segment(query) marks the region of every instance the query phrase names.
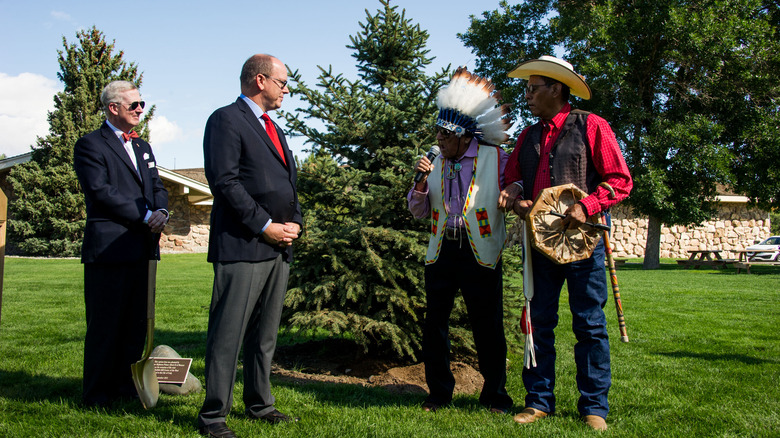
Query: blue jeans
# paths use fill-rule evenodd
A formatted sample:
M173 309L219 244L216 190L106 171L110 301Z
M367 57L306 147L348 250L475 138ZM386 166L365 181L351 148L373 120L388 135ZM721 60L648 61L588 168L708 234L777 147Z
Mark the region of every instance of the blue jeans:
M603 310L608 298L605 267L605 253L603 239L597 246L591 258L566 264L557 264L535 250L532 250L534 285L534 296L531 302L531 318L537 366L523 371L522 377L527 393L524 405L549 413L555 412L555 361L556 357L554 330L558 322L558 304L563 283L567 281L569 296L569 306L572 313L572 328L577 341L574 348L577 372L576 380L580 395L577 408L581 415L596 415L606 418L609 409L607 396L611 383L610 354L605 315Z

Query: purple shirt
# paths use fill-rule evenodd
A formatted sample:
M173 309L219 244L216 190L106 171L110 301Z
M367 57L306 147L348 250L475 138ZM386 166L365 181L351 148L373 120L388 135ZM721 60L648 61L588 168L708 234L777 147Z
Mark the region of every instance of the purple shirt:
M450 210L450 214L447 219L447 227L458 227L463 226L463 219L460 214L463 210L463 206L470 186L474 168L474 163L478 150L478 143L476 139L472 139L468 149L459 160L442 159L444 178L444 199ZM425 186L425 191L416 191L414 184L407 196L409 210L415 218L421 219L430 216L431 211L430 202L428 196L429 186L426 179ZM500 168L501 172L499 179L502 190L504 185L504 170L509 158L508 154L499 147ZM454 178L447 177L449 167L453 167ZM459 171L454 171L458 163L461 167ZM495 203L498 204L498 198Z

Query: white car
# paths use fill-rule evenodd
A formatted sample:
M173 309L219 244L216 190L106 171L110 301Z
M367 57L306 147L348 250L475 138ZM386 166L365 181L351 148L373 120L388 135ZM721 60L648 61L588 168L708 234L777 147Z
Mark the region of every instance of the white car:
M770 237L759 243L746 248L747 254L749 260L768 261L776 261L780 262L780 236L770 236Z

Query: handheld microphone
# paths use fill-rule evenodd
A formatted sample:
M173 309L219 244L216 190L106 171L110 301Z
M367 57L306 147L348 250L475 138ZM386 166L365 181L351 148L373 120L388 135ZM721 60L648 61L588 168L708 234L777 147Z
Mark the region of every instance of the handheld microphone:
M441 152L439 147L435 145L434 144L426 155L427 159L432 162L440 153ZM419 172L415 175L414 180L415 184L416 183L421 181L425 173L421 172Z

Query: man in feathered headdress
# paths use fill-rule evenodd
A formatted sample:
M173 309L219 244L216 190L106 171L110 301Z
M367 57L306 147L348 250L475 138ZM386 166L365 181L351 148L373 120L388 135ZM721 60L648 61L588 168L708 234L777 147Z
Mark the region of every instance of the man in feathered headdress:
M455 383L450 367L448 331L449 319L456 293L461 290L467 308L478 355L479 367L485 381L479 400L493 412L505 413L512 407L512 400L505 390L507 349L503 326L502 272L501 255L506 239L504 212L498 208L498 198L503 185L503 170L509 157L498 145L507 141L507 107L498 104L499 96L491 82L459 67L454 74L448 87L442 89L437 96L437 105L440 110L436 125L436 138L442 155L432 153L420 159L415 167L418 174L414 186L408 195L409 209L416 218L431 217L431 234L426 258L425 279L427 306L423 338L423 356L429 395L423 405L425 411L434 411L451 401Z
M508 75L528 80L525 96L530 111L541 120L524 130L519 137L506 169L507 188L501 193L501 205L512 209L522 217L526 217L534 199L542 189L572 183L588 194L564 212L563 228L578 228L591 216L601 213L627 196L632 188L632 181L625 161L613 132L606 121L597 115L574 109L568 101L571 94L589 100L592 92L583 77L576 73L568 62L551 56L544 56L521 64ZM608 296L605 271L605 247L602 239L588 259L558 265L538 251L532 249L533 301L531 316L537 366L523 369L523 380L527 393L524 410L513 418L517 423L530 423L555 412L555 361L554 330L558 321L558 303L563 282L567 283L573 330L576 336L575 355L578 388L581 394L577 407L587 425L597 430L605 430L608 410L607 394L611 385L610 354L604 309ZM612 187L616 196L612 197L603 182ZM522 187L514 183L522 180Z

